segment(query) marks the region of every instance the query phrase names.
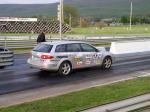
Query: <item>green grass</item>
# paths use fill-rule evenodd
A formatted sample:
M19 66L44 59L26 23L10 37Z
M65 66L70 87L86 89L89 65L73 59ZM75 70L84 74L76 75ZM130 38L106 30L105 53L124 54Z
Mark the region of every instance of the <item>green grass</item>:
M0 33L1 36L36 36L38 34L25 33Z
M118 36L116 35L120 36L118 35L127 36L146 36L150 35L149 33L150 31L150 25L134 25L136 26L132 26L132 30L129 30L129 26L121 26L109 27L105 27L101 29L97 28L96 30L96 27L80 28L73 28L72 32L70 33L74 34L78 34L91 35L107 35Z
M134 80L126 81L119 83L103 86L99 87L95 87L88 89L80 91L67 94L55 97L53 97L41 100L14 106L6 108L2 108L1 107L0 112L72 112L77 111L88 108L104 104L116 101L121 100L135 96L150 92L150 77L148 78L139 78ZM42 90L41 93L42 95Z
M97 44L92 44L93 46L98 47L108 47L112 44L110 43L95 43Z
M101 29L94 27L78 28L72 28L72 31L70 33L62 34L65 36L72 36L70 37L77 36L93 36L100 35L115 36L150 36L150 24L146 24L148 25L134 25L132 26L132 30L129 30L129 25L119 26L117 26L105 27ZM18 33L1 33L0 35L3 36L35 36L35 37L39 34L34 34ZM59 34L46 34L48 35L45 37L49 37L51 35L53 37L59 37Z
M128 112L150 112L150 106L147 106L145 107L131 111Z

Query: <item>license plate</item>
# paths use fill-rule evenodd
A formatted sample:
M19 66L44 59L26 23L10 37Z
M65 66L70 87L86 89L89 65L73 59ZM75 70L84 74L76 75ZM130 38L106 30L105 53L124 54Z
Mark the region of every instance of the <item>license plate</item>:
M40 59L36 57L31 58L35 61L40 61Z

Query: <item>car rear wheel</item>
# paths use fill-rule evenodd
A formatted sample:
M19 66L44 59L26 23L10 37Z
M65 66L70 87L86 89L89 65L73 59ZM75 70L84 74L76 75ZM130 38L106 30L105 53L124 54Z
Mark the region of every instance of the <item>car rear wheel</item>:
M60 75L65 76L69 75L71 73L72 69L72 67L70 63L66 61L67 62L64 62L60 65L59 70L60 71L58 71Z
M4 69L6 67L4 66L0 66L0 69Z
M110 69L112 65L112 61L111 57L105 57L102 64L102 68L105 69Z

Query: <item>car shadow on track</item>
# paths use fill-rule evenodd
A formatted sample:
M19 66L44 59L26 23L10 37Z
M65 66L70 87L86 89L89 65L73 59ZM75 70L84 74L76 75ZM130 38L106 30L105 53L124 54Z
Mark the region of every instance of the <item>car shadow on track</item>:
M60 76L57 72L43 71L39 71L37 74L38 77L37 78L45 80L43 79L49 79L54 78L61 79L65 78L69 79L80 78L81 79L87 77L91 77L92 76L93 77L99 75L103 75L107 74L111 72L113 72L113 68L112 68L108 70L104 70L98 67L95 67L91 68L86 68L82 69L74 70L73 71L70 75L66 76Z

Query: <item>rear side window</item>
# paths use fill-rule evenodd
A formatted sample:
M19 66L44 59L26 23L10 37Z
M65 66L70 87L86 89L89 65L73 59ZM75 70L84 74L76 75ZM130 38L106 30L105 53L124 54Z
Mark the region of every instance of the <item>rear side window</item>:
M35 51L39 52L50 53L51 51L53 46L52 45L44 44L39 44L32 50Z
M58 45L55 50L55 52L66 52L66 45L64 44L62 45Z
M81 52L80 44L67 44L67 52Z

